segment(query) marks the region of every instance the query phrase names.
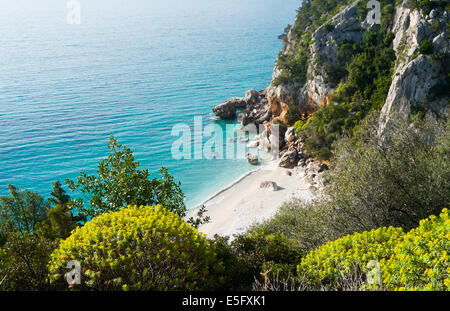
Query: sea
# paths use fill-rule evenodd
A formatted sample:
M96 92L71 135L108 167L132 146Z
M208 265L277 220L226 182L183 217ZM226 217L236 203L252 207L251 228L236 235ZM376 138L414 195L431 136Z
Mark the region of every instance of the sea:
M201 118L203 126L218 124L223 128L234 123L215 120L212 108L231 97L243 97L248 89L261 90L270 84L274 65L282 45L278 38L288 24L293 24L300 0L34 0L0 0L0 195L8 195L8 184L49 196L54 181L76 178L81 171L94 175L99 162L109 155L108 145L110 135L114 135L118 142L130 148L142 168L149 169L154 177L158 177L158 169L164 165L181 185L189 208L195 207L208 197L255 168L242 158L208 159L178 159L173 156L172 146L181 137L173 135L173 126L183 124L193 129L195 117Z

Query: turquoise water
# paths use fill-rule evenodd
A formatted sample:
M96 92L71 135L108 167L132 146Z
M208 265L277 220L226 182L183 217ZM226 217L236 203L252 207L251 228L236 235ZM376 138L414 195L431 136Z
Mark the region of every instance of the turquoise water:
M168 167L172 175L182 183L187 205L192 207L253 168L243 160L173 160L170 152L172 144L178 137L171 136L172 124L183 123L193 127L193 116L203 116L204 125L214 122L211 109L229 97L242 96L249 88L262 89L270 83L274 62L282 45L277 38L287 24L293 22L300 1L288 0L126 0L81 0L81 25L66 24L67 9L65 0L0 0L0 195L6 195L8 182L49 196L52 181L76 177L80 171L94 172L98 162L107 156L109 135L114 134L118 140L132 149L141 165L155 172L162 164Z

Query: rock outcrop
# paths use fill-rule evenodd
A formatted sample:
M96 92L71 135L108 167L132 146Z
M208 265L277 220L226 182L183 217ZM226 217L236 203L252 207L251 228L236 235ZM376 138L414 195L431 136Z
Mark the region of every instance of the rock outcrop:
M259 92L252 89L246 92L246 96L242 98L240 97L235 97L227 100L223 103L215 107L213 111L218 118L223 119L232 119L236 118L236 114L237 110L243 110L244 112L240 121L244 125L252 123L260 124L270 119L270 115L267 115L267 101L265 100L266 94L265 89Z
M389 124L391 115L397 113L404 115L409 115L414 107L420 106L438 115L443 115L448 107L448 96L440 98L434 98L430 91L435 86L441 83L445 83L445 79L448 72L443 72L443 66L438 59L449 52L449 40L444 25L449 23L449 12L441 8L435 8L426 16L418 10L411 10L408 6L408 1L404 0L396 9L392 31L395 35L393 43L393 48L397 56L397 61L394 72L393 80L386 100L381 112L379 134L383 133ZM419 48L427 39L433 43L433 52L427 55L420 54ZM432 29L433 25L441 25L438 31Z

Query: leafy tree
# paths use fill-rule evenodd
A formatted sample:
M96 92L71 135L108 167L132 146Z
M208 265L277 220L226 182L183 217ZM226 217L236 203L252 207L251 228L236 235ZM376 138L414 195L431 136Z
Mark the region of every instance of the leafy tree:
M17 232L23 234L32 234L35 230L38 224L44 220L45 220L46 214L49 204L45 201L43 197L36 193L26 190L22 191L13 185L8 185L10 196L6 197L0 197L0 234L4 243L7 235L12 232Z
M159 172L163 175L160 179L156 178L150 179L150 174L148 169L139 169L139 162L135 161L132 151L128 147L120 145L112 135L108 147L112 152L107 158L99 163L96 175L89 175L85 172L81 172L79 177L75 180L66 179L66 183L71 191L79 193L80 197L73 202L80 212L89 217L94 217L106 212L113 211L117 211L124 206L131 205L143 206L161 204L163 207L175 212L183 218L186 213L186 208L183 200L184 196L180 187L180 183L174 182L173 178L163 166Z
M87 220L83 217L79 216L74 216L71 210L71 204L70 196L67 195L60 182L57 181L53 183L53 189L51 193L51 197L47 200L53 205L46 212L46 219L39 224L37 233L50 239L56 239L58 238L63 239L68 237L71 231L77 227L79 222Z

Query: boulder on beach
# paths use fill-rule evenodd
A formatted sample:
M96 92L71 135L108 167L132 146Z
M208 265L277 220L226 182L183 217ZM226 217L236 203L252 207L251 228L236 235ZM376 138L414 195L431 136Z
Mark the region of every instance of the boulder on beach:
M278 189L278 184L272 181L265 181L260 184L260 189L265 189L271 191L277 191Z
M295 151L286 151L281 158L279 165L279 166L284 168L291 169L295 167L298 163L299 157L298 158L298 153Z
M249 153L247 153L246 156L246 158L248 162L249 163L253 165L259 164L258 163L259 160L257 155Z

